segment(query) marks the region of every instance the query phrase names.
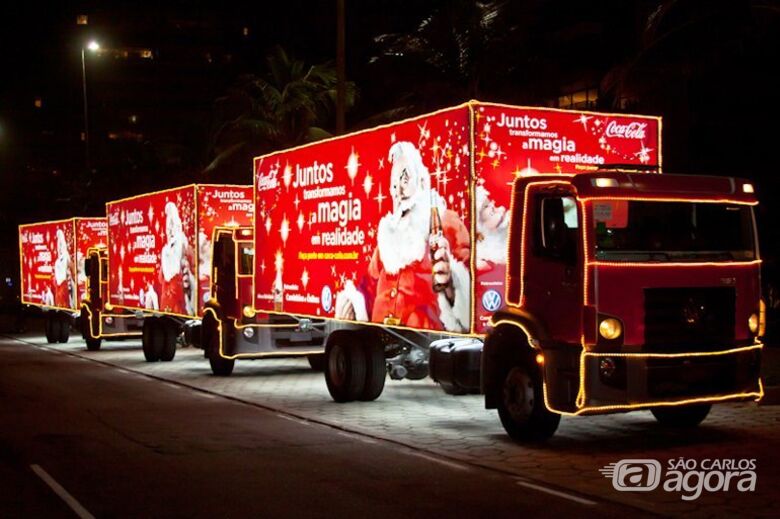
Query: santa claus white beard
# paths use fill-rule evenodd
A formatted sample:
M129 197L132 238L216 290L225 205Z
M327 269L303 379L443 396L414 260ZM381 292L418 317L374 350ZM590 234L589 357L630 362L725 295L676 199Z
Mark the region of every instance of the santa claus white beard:
M55 281L58 286L65 281L67 277L67 266L69 262L69 258L67 254L60 254L55 261L54 270Z
M163 276L166 281L170 281L173 277L181 272L181 262L183 254L183 245L181 240L175 239L164 246L161 255L161 264Z
M423 259L428 250L428 239L430 231L430 204L427 194L421 194L414 197L414 202L404 214L402 207L407 204L402 204L392 213L386 215L380 220L377 233L377 245L380 259L386 271L391 274L396 274L403 268L412 263Z
M477 260L483 260L498 264L506 264L508 231L508 218L505 218L501 225L497 229L486 231L481 231L481 238L476 245L476 256Z

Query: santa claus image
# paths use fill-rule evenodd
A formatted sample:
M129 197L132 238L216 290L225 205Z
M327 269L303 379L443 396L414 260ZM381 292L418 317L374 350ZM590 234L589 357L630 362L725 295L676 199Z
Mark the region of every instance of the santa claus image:
M48 287L41 293L41 301L42 305L50 306L54 306L54 296L50 288Z
M190 266L188 259L186 257L182 259L182 266L181 266L185 313L189 315L195 315L195 277Z
M369 277L375 281L376 288L362 293L375 293L370 310L364 302L371 299L358 297L361 293L349 286L337 295L336 306L340 317L356 319L370 315L373 322L400 325L424 329L441 329L457 332L467 332L470 327L470 275L468 267L470 247L468 230L455 212L446 208L443 198L431 187L430 175L417 148L411 142L397 142L390 147L388 159L391 164L390 190L394 208L380 220L377 231L377 243L368 270Z
M488 271L499 265L506 265L506 260L509 218L507 208L495 204L490 197L490 193L482 186L478 186L475 191L477 216L476 225L477 230L476 249L476 266L478 272Z
M182 264L186 251L186 237L183 232L182 223L178 209L173 202L167 202L165 206L166 228L166 242L161 251L161 281L160 308L164 311L183 313L184 309L184 292L182 270Z
M54 265L54 279L55 283L54 300L55 306L73 308L72 278L71 267L71 258L68 249L67 241L63 229L58 229L56 233L57 246L56 244L57 255Z
M159 303L158 296L153 285L150 281L146 286L146 290L141 289L139 295L139 300L144 309L148 309L155 310L159 310Z

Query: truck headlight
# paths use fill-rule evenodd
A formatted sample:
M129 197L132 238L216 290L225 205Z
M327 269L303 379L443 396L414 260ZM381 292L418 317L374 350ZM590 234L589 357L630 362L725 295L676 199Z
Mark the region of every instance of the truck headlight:
M251 319L255 317L256 313L252 307L251 305L245 305L242 310L242 312L243 316L249 319Z
M107 317L105 317L104 320L105 324L110 325L114 324L113 323L113 317L109 316Z
M243 334L246 339L252 339L255 333L253 328L251 327L245 327L242 332Z
M608 340L612 340L616 339L621 336L622 332L622 325L618 319L612 318L607 318L602 320L599 326L599 333L603 338Z
M753 313L754 314L751 314L748 320L748 325L751 333L756 334L759 330L759 317L757 314Z

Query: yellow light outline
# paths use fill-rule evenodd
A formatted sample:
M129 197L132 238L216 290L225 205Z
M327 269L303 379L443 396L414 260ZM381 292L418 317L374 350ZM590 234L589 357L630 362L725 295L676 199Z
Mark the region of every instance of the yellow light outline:
M265 352L243 353L238 353L234 355L225 355L223 346L222 321L213 308L208 307L204 309L204 317L207 312L212 314L217 323L217 331L219 339L219 348L218 353L221 358L231 360L246 358L261 358L274 357L279 358L304 356L324 353L324 345L320 349L308 351L284 352ZM234 323L234 329L239 330L246 328L271 328L292 327L297 328L298 324L269 324L265 325L261 324L239 325ZM204 348L209 347L204 344Z
M475 125L474 102L468 102L468 126L470 153L469 154L469 186L470 208L470 264L471 292L469 296L470 302L470 321L469 330L470 334L475 334L477 323L476 284L477 273L476 262L477 245L476 219L478 215L476 213L476 202L475 187L477 175L474 151L475 149Z
M131 314L105 314L99 311L98 314L99 331L97 337L94 333L92 323L92 319L93 313L88 304L82 304L82 309L86 309L88 316L88 330L91 339L99 339L113 337L142 337L142 332L128 332L106 333L103 332L103 319L107 317L123 319L136 317Z
M179 190L184 190L188 188L193 189L194 195L195 226L196 232L198 227L197 218L199 208L197 205L198 199L197 195L199 186L229 188L244 188L248 187L247 185L231 184L202 184L192 183L181 186L164 189L106 202L106 218L108 218L109 210L109 206L115 204ZM133 307L126 305L113 305L114 307L132 311L141 311L144 315L177 317L187 319L195 319L202 318L197 309L198 304L196 300L196 307L194 315L181 314L172 312ZM113 294L111 294L109 284L108 297L110 303ZM110 225L109 227L107 242L110 246ZM194 238L197 255L197 231ZM109 274L111 273L110 264L111 253L109 256ZM199 283L196 277L196 285ZM195 267L197 270L197 261Z
M72 237L72 244L75 255L77 252L78 243L76 233L76 220L79 219L89 220L94 219L99 219L102 217L70 217L70 218L51 220L21 224L18 225L19 262L20 270L20 300L22 304L39 308L43 310L56 310L74 313L80 310L76 307L63 307L52 305L44 305L40 303L36 303L25 299L26 285L23 274L23 257L21 235L23 228L34 227L42 225L71 223L73 232ZM77 278L75 277L78 273L77 262L73 261L72 271L73 281L72 295L75 302L77 300L78 288Z

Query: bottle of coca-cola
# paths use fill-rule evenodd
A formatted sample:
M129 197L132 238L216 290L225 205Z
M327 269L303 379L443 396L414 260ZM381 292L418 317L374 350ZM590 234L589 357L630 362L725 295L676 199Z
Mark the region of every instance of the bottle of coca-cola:
M437 261L435 255L439 248L439 240L443 235L443 228L441 219L436 201L432 199L431 204L430 231L429 234L429 246L432 265L432 287L435 292L443 292L447 287L447 283L437 283L435 279L435 272L434 267Z

